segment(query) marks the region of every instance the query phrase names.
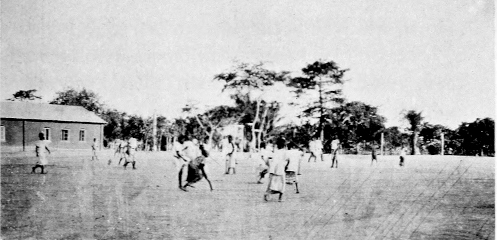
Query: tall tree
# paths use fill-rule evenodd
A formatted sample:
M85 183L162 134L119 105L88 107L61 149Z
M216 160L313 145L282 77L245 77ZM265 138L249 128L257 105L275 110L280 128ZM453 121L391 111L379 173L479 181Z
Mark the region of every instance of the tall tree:
M288 85L296 88L297 97L299 97L310 92L317 92L317 101L314 101L307 105L306 109L304 111L305 116L315 117L319 119L317 131L322 141L324 137L323 131L325 122L325 115L327 111L344 101L340 87L344 80L343 81L344 74L350 69L342 69L333 61L317 61L302 68L303 77L292 78L288 84Z
M211 147L213 137L216 132L219 128L238 121L240 117L240 111L238 108L227 106L217 106L202 113L198 113L198 108L193 104L188 104L183 108L183 112L190 113L197 122L199 126L202 130L206 134L208 138L208 143Z
M424 118L422 115L422 112L417 112L413 110L409 110L404 116L404 117L408 122L410 126L409 129L411 133L411 154L414 155L419 154L419 149L417 144L418 140L418 138L421 127L422 122Z
M371 142L379 140L379 133L385 128L384 125L386 118L377 113L377 108L364 103L362 102L354 101L352 102L348 102L341 106L332 109L328 111L328 115L324 116L327 122L325 128L326 137L333 137L331 138L325 139L329 141L336 137L340 139L342 143L344 143L345 147L355 147L357 150L362 142Z
M434 125L427 122L425 122L420 128L419 137L421 141L421 144L422 148L426 150L430 155L441 154L439 153L444 150L441 149L441 137L442 133L446 134L450 134L451 130L444 126L439 124Z
M73 88L69 88L67 89L56 93L56 97L49 103L51 104L64 105L68 105L81 106L88 110L100 115L104 112L104 104L100 102L100 98L94 91L88 90L84 88L79 91Z
M35 96L36 89L33 89L29 90L20 90L13 94L13 97L6 100L13 101L17 101L15 100L24 101L33 100L37 99L41 99L41 97L36 95Z
M460 125L456 131L456 135L451 140L457 141L459 149L457 149L457 154L469 155L492 156L495 154L495 129L494 120L490 118L485 118L483 119L476 119L474 122L468 123L465 122Z
M264 95L268 87L274 86L278 82L283 82L287 79L288 72L279 72L266 69L262 63L254 64L241 63L228 72L219 74L214 77L214 80L216 80L224 82L223 92L228 89L235 90L235 95L249 96L249 103L251 98L256 100L256 106L255 115L252 123L251 124L251 131L252 135L251 140L251 145L256 147L256 131L262 131L261 118L261 108L270 107L268 106L260 105L265 96Z

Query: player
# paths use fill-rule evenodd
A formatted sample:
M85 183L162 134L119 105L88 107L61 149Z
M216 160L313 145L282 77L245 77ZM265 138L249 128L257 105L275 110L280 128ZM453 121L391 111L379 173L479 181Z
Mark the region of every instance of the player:
M182 187L185 189L188 187L193 187L193 184L205 178L209 185L211 192L213 189L212 185L210 181L211 180L209 180L205 170L205 161L209 156L209 152L205 149L203 144L199 146L200 154L201 155L196 157L196 158L189 162L188 167L188 175L186 181L188 182Z
M277 150L274 151L272 159L269 162L269 167L268 171L269 173L269 177L268 186L265 194L264 195L264 200L268 201L270 194L279 194L279 201L282 202L282 198L285 190L285 167L288 161L287 155L287 151L283 148L285 148L285 140L280 138L276 142Z
M94 138L93 141L91 148L92 148L92 161L94 160L98 160L97 151L97 150L99 146L96 138Z
M135 154L138 146L137 139L131 137L128 141L126 154L124 166L124 170L125 168L126 170L127 164L131 162L132 164L133 169L136 170L136 165L135 167L136 162L135 158Z
M402 168L404 165L405 158L406 154L406 151L404 147L402 147L400 151L400 162L399 164Z
M338 168L338 156L337 156L340 146L340 141L337 139L333 139L331 143L332 157L332 163L331 168L335 167Z
M371 166L375 160L377 164L377 157L376 150L374 145L372 145L371 160Z
M236 168L235 170L236 164L234 157L235 147L235 146L233 142L233 137L230 135L228 135L227 140L228 138L228 143L226 146L226 151L222 150L225 152L226 156L226 169L225 174L229 174L231 168L233 170L233 174L236 174Z
M34 167L32 168L32 172L30 173L35 173L37 168L41 168L41 170L40 174L46 174L46 172L44 172L44 168L48 163L47 156L46 158L46 153L47 151L50 155L51 154L50 150L48 147L48 141L45 140L44 135L43 133L39 133L39 141L36 142L35 149L36 155L38 159L38 161Z
M298 184L298 179L297 174L299 170L300 161L302 160L304 153L298 150L298 149L297 145L292 142L291 141L288 145L289 150L287 150L287 154L288 162L285 169L286 183L289 184L295 184L296 191L297 195L299 193Z

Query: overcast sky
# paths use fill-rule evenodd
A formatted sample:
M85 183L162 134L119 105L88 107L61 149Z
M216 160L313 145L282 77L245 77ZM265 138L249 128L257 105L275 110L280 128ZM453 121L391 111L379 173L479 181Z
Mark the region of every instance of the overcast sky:
M276 1L84 1L80 0L40 1L3 0L1 6L1 98L5 99L18 90L37 89L45 102L53 99L56 92L68 87L85 88L95 91L108 106L128 113L149 116L155 111L169 117L179 117L181 107L188 101L196 101L203 105L227 104L229 100L221 91L221 84L212 81L214 75L230 69L234 62L266 62L269 68L298 72L308 64L319 59L336 61L341 68L351 68L345 78L350 80L344 86L344 94L349 101L357 100L378 107L380 113L388 119L387 126L403 125L401 112L410 109L422 111L426 121L455 128L462 122L495 115L494 6L493 0L400 0Z

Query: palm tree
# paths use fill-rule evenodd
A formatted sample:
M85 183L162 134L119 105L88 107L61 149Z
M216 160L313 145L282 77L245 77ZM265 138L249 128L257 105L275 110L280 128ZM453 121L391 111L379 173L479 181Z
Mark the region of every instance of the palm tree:
M417 147L417 143L418 137L421 127L421 123L424 118L422 115L422 112L417 112L413 110L409 110L404 116L408 121L410 125L410 128L409 128L412 133L411 140L411 154L414 155L419 154L419 150Z

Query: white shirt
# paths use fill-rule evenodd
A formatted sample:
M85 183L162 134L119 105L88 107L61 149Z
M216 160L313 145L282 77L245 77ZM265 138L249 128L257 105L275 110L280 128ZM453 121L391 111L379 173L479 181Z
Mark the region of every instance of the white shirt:
M129 146L132 148L137 148L137 140L134 138L130 138L129 141Z
M287 169L287 171L291 171L295 172L298 170L298 166L300 161L303 156L303 153L300 151L296 149L292 149L287 151L287 158L289 159L289 163Z
M334 150L338 149L339 141L338 139L334 139L331 143L331 148Z
M279 175L284 175L285 173L285 168L287 159L287 150L278 149L274 151L273 156L269 163L269 167L268 172L272 174Z
M321 140L315 140L315 151L318 152L322 151L323 146Z
M174 141L173 148L174 154L175 156L179 154L181 155L183 150L183 145L180 143L176 141L175 143Z
M38 156L45 156L46 152L46 146L48 145L48 141L46 140L41 140L37 141L35 145L36 147L36 149Z
M186 158L188 158L188 160L192 160L196 158L200 155L198 146L197 146L191 141L185 141L183 144L184 150L183 148L183 153Z

